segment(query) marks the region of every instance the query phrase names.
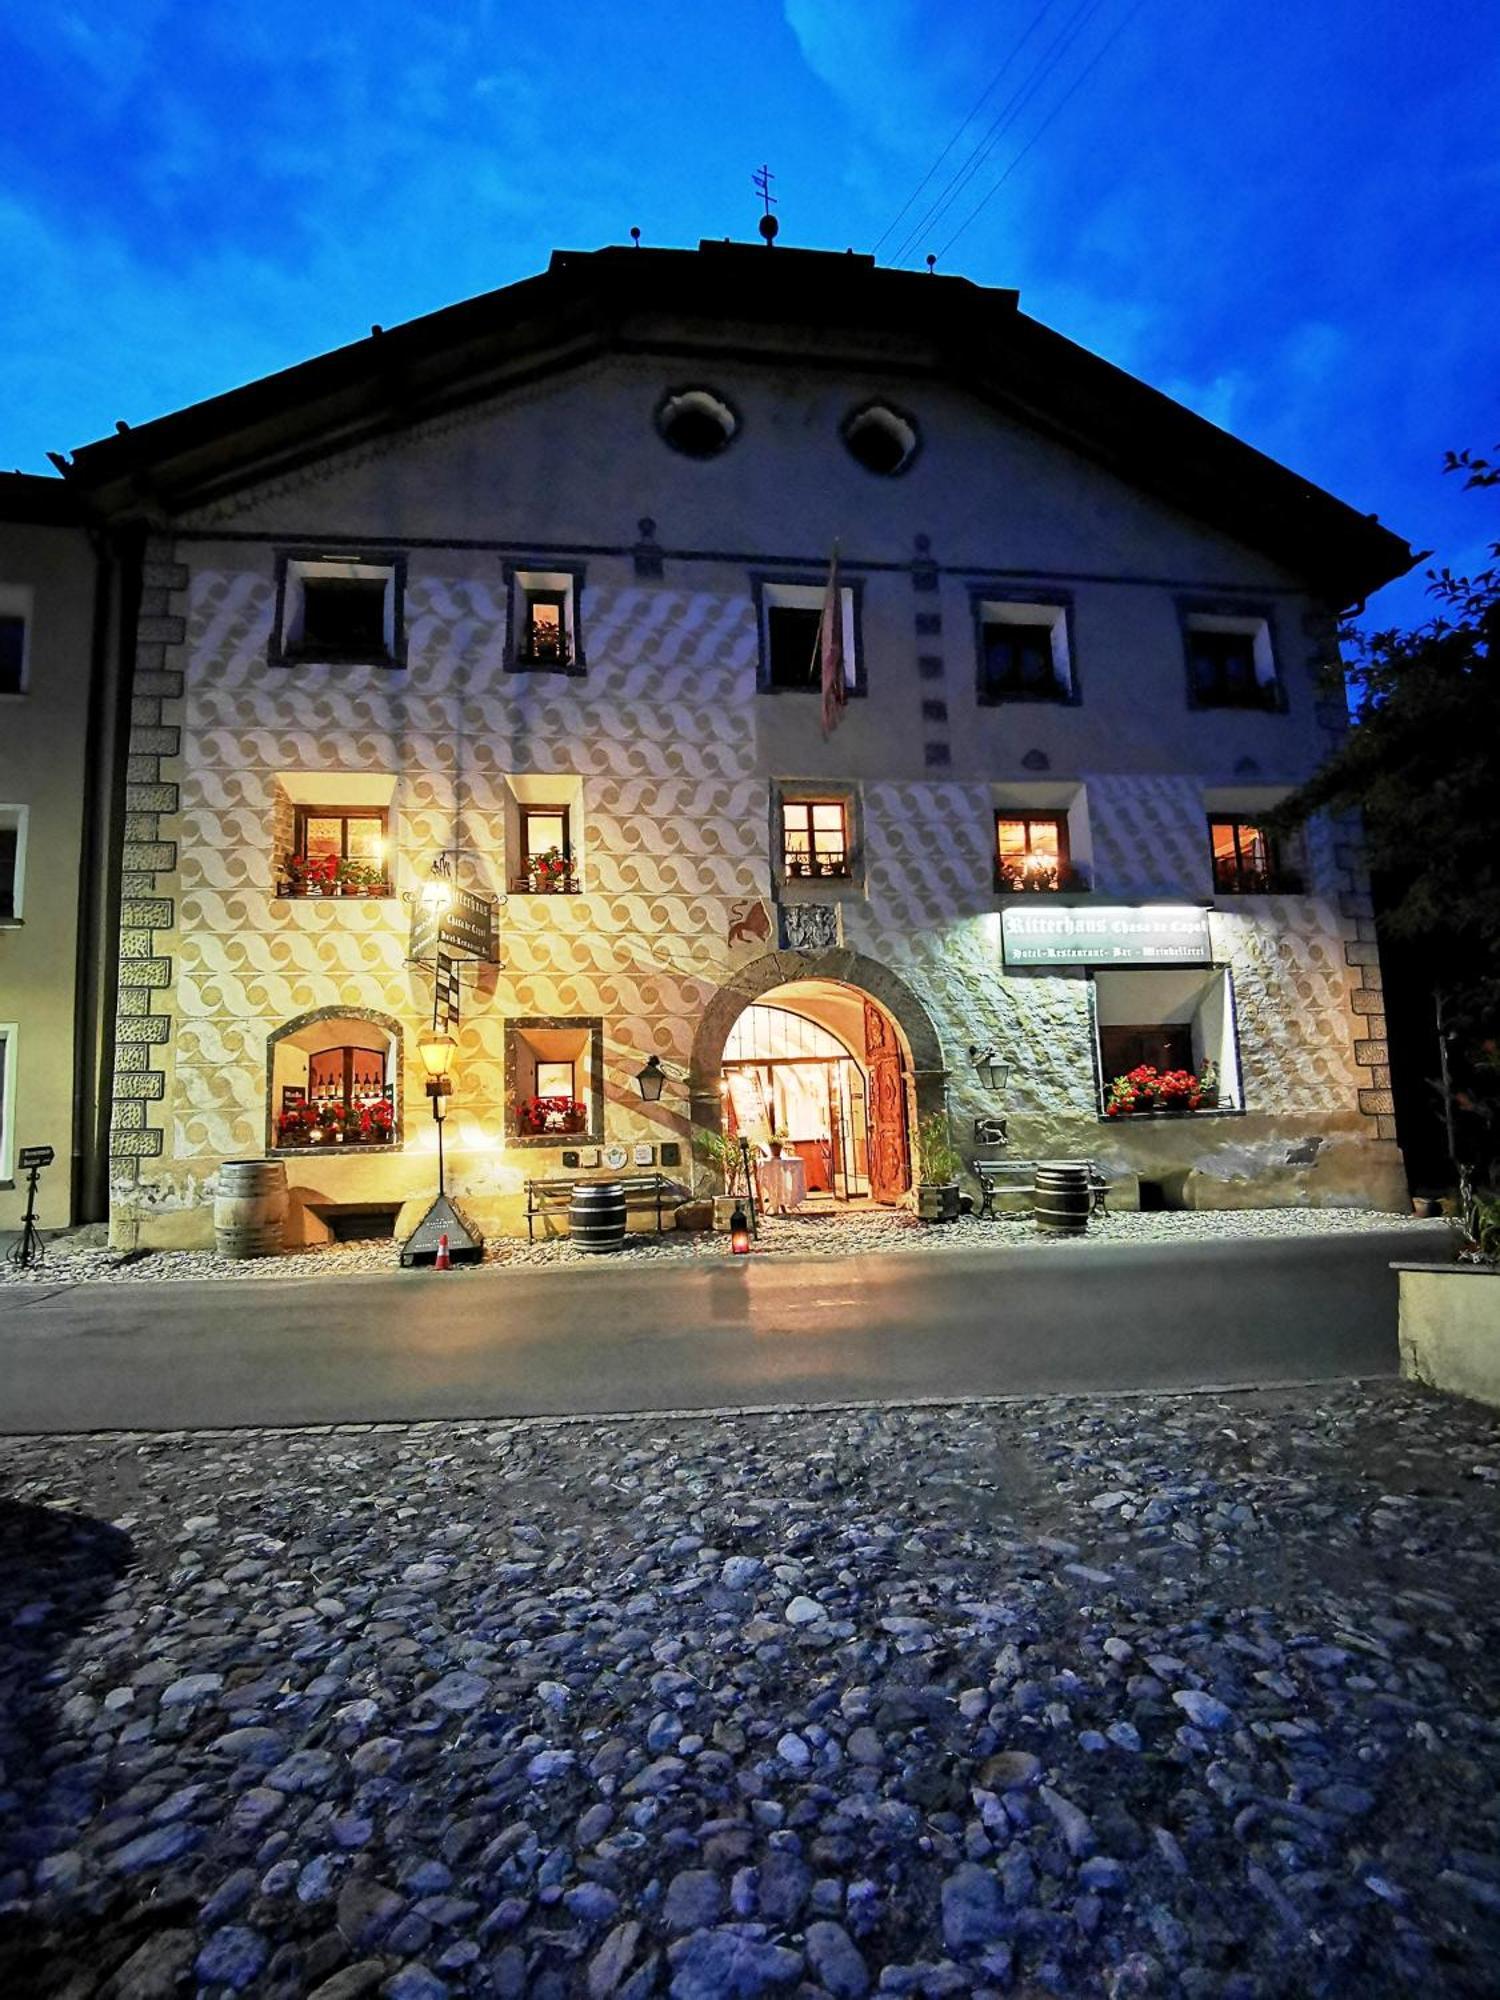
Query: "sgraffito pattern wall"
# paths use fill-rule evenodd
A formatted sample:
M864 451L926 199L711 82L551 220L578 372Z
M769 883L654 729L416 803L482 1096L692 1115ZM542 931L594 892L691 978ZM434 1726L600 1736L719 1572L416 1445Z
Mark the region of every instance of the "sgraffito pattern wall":
M460 880L501 902L502 962L466 985L449 1153L455 1188L472 1196L512 1196L542 1156L504 1146L506 1019L600 1017L605 1022L606 1138L623 1143L685 1139L696 1034L710 1005L782 936L744 917L777 895L769 853L772 781L805 776L798 744L817 739L817 704L756 695L758 642L745 563L582 553L586 675L509 672L502 556L422 538L406 551L406 668L270 666L279 508L314 526L327 499L309 474L223 510L266 540L182 539L155 549L140 637L127 838L114 1159L118 1217L184 1215L198 1228L212 1175L223 1158L260 1154L268 1144L267 1040L289 1021L335 1004L394 1017L412 1037L430 1016L431 985L406 959L411 897L439 850L458 848ZM1391 1135L1373 939L1352 836L1314 835L1308 897L1239 899L1213 917L1215 951L1233 970L1247 1114L1146 1132L1099 1125L1088 978L1004 973L993 873L993 788L975 779L964 719L973 696L967 585L902 525L903 568L863 578L865 631L900 634L905 651L869 664L902 694L873 760L867 723L856 786L864 844L863 892L843 898L829 934L900 981L928 1015L959 1119L996 1110L965 1060L971 1042L993 1043L1015 1067L1009 1110L1015 1148L1258 1180L1282 1199L1340 1197L1362 1183L1352 1155ZM1084 787L1097 894L1106 901L1211 895L1202 788L1209 774L1111 770L1090 694L1066 720L1094 750L1065 772L1027 742L1037 718L1016 716L997 783L1037 772ZM306 800L321 776L383 780L392 817L394 897L279 900L276 861L287 843L289 780ZM431 1127L415 1061L406 1062L401 1152L291 1157L292 1179L331 1200L409 1196L431 1185ZM512 895L518 783L551 780L574 803L581 895ZM642 1105L632 1077L648 1053L660 1054L674 1083L659 1106ZM379 538L387 522L338 512L338 523ZM463 437L460 418L426 437Z

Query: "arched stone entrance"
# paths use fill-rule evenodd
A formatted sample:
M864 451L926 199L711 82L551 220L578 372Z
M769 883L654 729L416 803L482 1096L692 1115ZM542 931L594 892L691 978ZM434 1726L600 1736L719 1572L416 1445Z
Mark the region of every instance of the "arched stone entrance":
M783 951L766 954L742 967L708 1004L695 1036L690 1074L691 1115L696 1129L722 1131L723 1050L732 1028L746 1008L780 988L816 981L848 989L870 1004L871 1105L891 1133L898 1114L913 1139L918 1122L930 1112L943 1110L945 1071L940 1041L926 1008L907 985L879 963L849 950L818 952ZM904 1132L900 1142L904 1152L909 1142Z

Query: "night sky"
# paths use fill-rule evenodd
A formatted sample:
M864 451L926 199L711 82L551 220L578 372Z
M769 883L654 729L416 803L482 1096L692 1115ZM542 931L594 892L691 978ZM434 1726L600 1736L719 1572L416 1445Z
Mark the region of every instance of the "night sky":
M503 6L492 0L394 0L322 10L281 0L94 0L11 10L0 28L0 253L0 465L47 471L46 457L368 333L542 269L552 249L626 242L633 223L652 246L755 235L754 167L770 161L784 244L869 250L918 270L934 250L944 271L1020 289L1023 309L1161 388L1459 567L1478 561L1493 512L1439 473L1444 448L1500 442L1500 5L1484 0L741 0ZM1426 613L1419 581L1372 600L1371 615L1403 623ZM939 220L921 213L988 134L993 147ZM982 107L903 221L890 225L1003 66Z

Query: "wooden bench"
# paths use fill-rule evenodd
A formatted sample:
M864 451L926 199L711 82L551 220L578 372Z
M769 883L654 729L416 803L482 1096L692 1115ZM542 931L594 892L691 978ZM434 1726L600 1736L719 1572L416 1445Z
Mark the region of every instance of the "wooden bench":
M618 1184L624 1188L627 1208L654 1205L658 1234L663 1226L664 1204L670 1199L673 1210L690 1197L687 1189L660 1172L631 1175L600 1173L567 1177L535 1178L526 1180L528 1241L534 1242L535 1219L569 1211L573 1189L581 1185Z
M1008 1159L1004 1160L975 1160L973 1169L982 1190L982 1201L978 1213L981 1218L999 1219L1002 1214L1030 1216L1032 1208L997 1211L993 1203L997 1192L1030 1193L1034 1190L1036 1167L1051 1163L1032 1160ZM1107 1202L1111 1183L1094 1161L1082 1161L1088 1170L1091 1195L1090 1214L1107 1214Z

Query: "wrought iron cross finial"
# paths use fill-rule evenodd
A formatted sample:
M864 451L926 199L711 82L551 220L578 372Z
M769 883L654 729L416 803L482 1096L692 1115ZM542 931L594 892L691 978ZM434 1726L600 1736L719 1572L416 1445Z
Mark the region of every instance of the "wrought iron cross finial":
M771 207L777 202L777 198L770 193L770 185L775 177L764 163L752 176L753 184L763 200L766 215L770 214Z

